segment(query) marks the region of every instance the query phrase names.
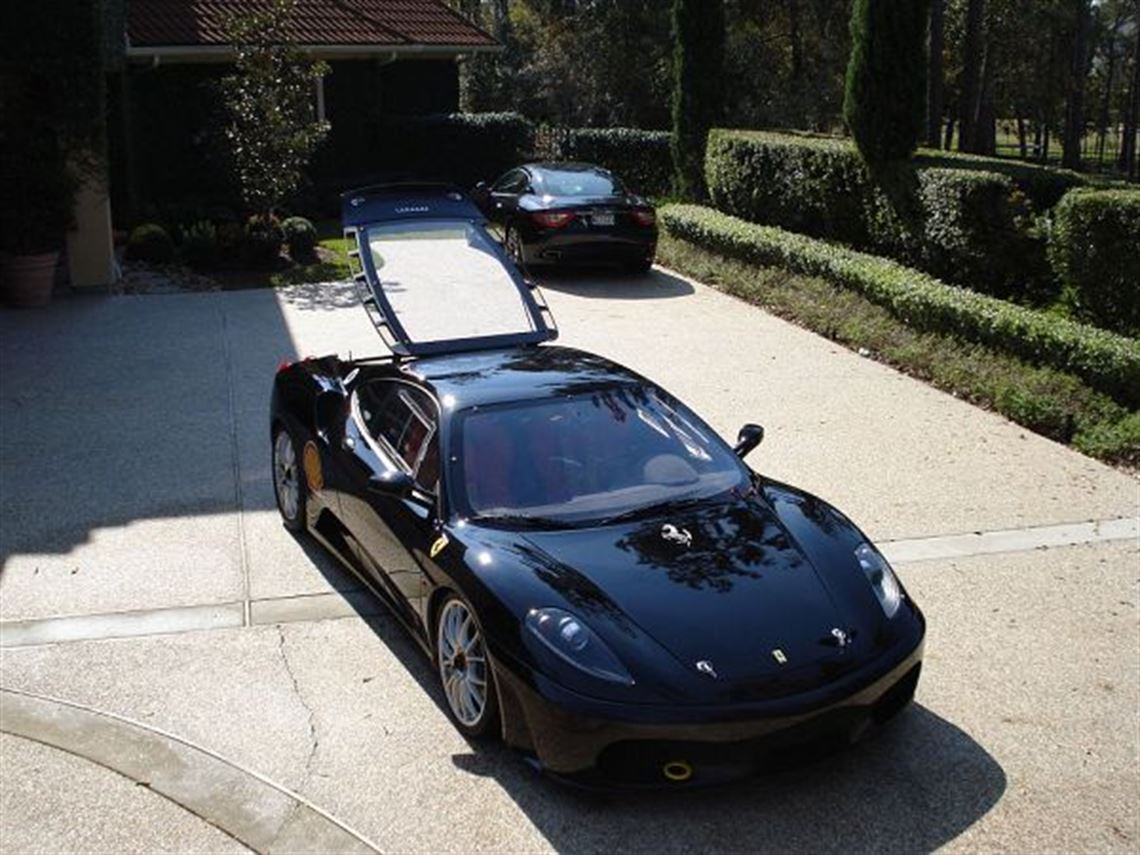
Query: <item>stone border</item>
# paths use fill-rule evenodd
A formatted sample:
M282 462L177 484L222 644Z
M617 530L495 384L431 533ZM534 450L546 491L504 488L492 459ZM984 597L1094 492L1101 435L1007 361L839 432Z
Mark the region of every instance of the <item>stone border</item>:
M0 687L0 732L32 740L67 752L110 769L172 801L256 851L303 851L327 853L378 853L380 847L304 798L259 774L187 740L136 721L71 702Z

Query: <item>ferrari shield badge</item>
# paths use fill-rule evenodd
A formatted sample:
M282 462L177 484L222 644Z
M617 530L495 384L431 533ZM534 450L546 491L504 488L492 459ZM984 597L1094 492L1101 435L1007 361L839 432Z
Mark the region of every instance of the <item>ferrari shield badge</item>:
M449 540L446 534L441 534L432 544L428 555L433 559L448 545Z
M319 452L314 442L310 441L303 447L302 462L307 484L311 492L320 492L324 487L322 466Z

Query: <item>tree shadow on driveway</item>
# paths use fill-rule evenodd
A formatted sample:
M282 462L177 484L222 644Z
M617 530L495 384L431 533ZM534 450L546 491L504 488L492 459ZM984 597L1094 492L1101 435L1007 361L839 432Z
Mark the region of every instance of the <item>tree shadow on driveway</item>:
M481 747L477 752L452 757L456 767L472 774L494 777L558 852L636 851L661 852L801 851L806 852L931 851L955 839L992 809L1006 790L1006 775L994 758L965 732L920 704L914 704L893 721L853 747L812 762L763 774L748 781L698 790L604 794L576 791L539 776L523 763L518 754L502 746Z

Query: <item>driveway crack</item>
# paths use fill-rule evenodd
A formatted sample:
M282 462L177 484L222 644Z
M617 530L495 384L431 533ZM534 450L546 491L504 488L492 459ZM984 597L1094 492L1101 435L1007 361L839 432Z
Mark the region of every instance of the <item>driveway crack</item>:
M291 681L294 693L307 715L308 732L310 744L310 749L305 761L301 779L297 785L297 792L304 794L306 789L312 778L315 759L320 746L320 742L316 726L316 718L314 709L307 702L301 689L288 655L284 628L278 623L279 650L284 667ZM296 804L282 824L283 830L289 824L296 812Z

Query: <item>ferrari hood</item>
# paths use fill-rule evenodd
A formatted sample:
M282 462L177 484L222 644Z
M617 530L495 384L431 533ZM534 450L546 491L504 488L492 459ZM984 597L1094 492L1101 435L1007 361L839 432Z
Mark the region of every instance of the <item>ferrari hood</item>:
M781 525L772 509L760 499L732 497L720 503L707 503L633 522L586 528L525 534L537 553L560 566L573 568L691 673L709 681L709 692L725 700L745 701L762 694L767 697L800 691L819 683L825 674L845 670L847 623L818 572Z

